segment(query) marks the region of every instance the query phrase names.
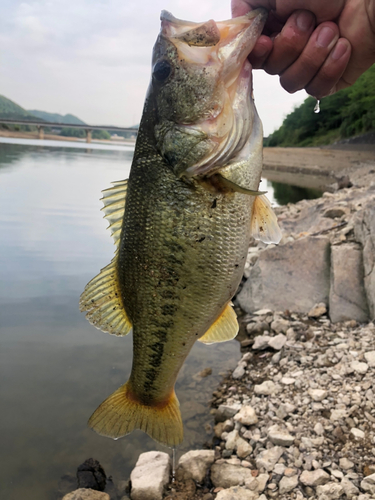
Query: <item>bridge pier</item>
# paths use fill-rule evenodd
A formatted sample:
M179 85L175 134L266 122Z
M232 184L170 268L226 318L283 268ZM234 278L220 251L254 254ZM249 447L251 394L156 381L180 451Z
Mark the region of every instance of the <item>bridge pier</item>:
M38 130L38 138L41 140L45 139L44 138L44 127L40 125L37 126Z
M90 129L86 129L86 141L87 143L91 143L92 139L92 130Z

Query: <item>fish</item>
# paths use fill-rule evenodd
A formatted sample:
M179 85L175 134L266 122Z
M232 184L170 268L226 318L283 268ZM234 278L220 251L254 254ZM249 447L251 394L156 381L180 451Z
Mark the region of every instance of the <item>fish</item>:
M183 441L183 424L178 400L174 388L178 373L195 341L207 344L232 340L238 334L238 321L231 301L242 278L251 236L268 243L277 243L281 236L276 217L264 193L259 191L262 167L262 125L255 108L252 92L252 68L247 58L261 33L268 13L261 8L244 16L221 22L210 21L199 23L180 20L165 10L161 14L161 29L153 50L151 79L139 128L129 179L112 183L112 187L103 191L103 209L116 246L114 258L85 288L80 299L80 308L92 324L103 331L121 337L133 331L133 363L129 379L97 408L87 423L98 434L116 439L139 429L166 446L175 447Z

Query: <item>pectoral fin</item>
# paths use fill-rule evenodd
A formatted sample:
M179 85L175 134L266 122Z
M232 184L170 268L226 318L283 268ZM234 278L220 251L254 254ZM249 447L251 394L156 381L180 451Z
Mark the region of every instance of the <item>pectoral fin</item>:
M228 303L224 310L221 314L211 326L207 332L200 338L198 340L203 343L208 344L223 342L231 340L236 337L239 329L236 313L234 311L230 303Z
M254 238L268 244L271 243L279 243L282 235L278 225L277 218L273 210L267 197L263 195L256 198L254 202L251 223L251 233Z

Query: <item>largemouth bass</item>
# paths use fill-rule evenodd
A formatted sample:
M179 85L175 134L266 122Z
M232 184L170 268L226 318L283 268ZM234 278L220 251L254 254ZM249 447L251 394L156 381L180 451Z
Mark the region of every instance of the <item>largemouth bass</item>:
M279 242L280 234L276 219L268 202L258 190L262 167L262 127L251 96L251 67L247 57L261 33L267 14L264 9L258 9L245 16L222 22L195 23L178 20L164 10L161 15L161 30L153 51L152 76L139 129L129 181L120 181L104 192L104 211L116 244L115 258L86 287L81 297L80 305L90 322L103 331L122 336L133 330L133 364L129 380L102 403L90 418L89 425L101 435L118 438L140 428L156 440L170 446L178 445L183 439L183 427L174 385L183 362L197 339L207 344L233 339L238 333L238 323L230 302L242 278L251 234L267 242Z

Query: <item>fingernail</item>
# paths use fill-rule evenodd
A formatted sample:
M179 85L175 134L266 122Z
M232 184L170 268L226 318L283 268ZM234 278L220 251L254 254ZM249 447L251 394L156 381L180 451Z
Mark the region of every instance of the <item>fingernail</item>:
M332 59L337 60L341 58L347 52L348 48L347 43L343 43L339 41L336 45L331 55Z
M314 21L314 17L310 12L304 11L298 14L296 19L296 23L298 27L301 31L309 31L313 25Z
M320 31L318 35L316 45L323 48L327 48L329 45L333 40L335 36L335 32L330 28L326 26L320 30Z

